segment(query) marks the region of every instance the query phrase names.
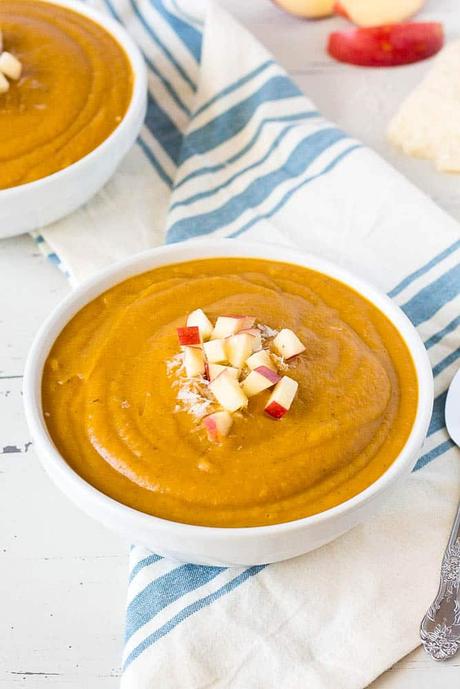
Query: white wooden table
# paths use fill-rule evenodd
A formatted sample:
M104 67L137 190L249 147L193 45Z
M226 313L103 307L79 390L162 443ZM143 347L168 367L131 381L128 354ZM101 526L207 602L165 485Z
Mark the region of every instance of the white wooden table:
M39 466L22 414L21 381L25 357L33 336L42 320L69 289L64 277L52 265L43 260L29 237L0 241L0 688L22 686L34 689L53 687L76 689L114 689L118 684L127 570L127 545L74 508L52 485ZM326 35L343 21L338 19L309 23L298 21L282 13L267 0L225 0L221 1L264 42L326 116L374 148L455 217L460 218L460 177L439 175L428 163L409 159L390 149L384 138L385 125L401 99L420 78L429 65L423 64L391 70L369 70L352 68L332 62L324 53ZM372 689L458 689L460 682L460 657L445 664L434 664L420 649L398 663L374 684ZM449 37L460 36L460 10L457 0L430 0L423 15L444 21Z

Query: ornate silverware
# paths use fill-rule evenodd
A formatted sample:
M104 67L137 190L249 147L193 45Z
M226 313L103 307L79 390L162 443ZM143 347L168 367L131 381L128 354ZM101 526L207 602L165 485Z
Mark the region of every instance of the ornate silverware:
M425 649L431 657L437 660L444 660L454 655L460 647L460 508L459 508L441 566L440 586L436 597L422 621L420 631L421 639Z

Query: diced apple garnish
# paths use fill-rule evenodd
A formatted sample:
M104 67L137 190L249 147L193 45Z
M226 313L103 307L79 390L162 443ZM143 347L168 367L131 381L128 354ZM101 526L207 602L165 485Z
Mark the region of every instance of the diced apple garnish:
M207 432L208 438L211 442L218 442L228 434L233 423L233 416L227 411L218 411L204 418L202 423Z
M230 366L226 366L218 364L211 363L208 365L209 379L210 381L214 380L216 377L225 371L228 371L237 381L239 377L239 370L236 368Z
M262 348L262 335L260 330L256 328L252 328L250 329L245 329L239 332L248 334L253 336L253 352L259 352Z
M272 341L273 346L276 352L285 359L289 359L303 352L306 348L294 332L289 329L282 329Z
M4 75L10 79L18 80L21 75L22 69L22 65L16 57L10 53L5 50L0 56L0 70Z
M208 362L209 364L214 363L221 363L227 361L226 341L222 339L217 339L215 340L211 340L203 344L203 348Z
M261 350L256 352L249 357L245 362L248 367L253 370L261 366L264 366L276 372L277 368L269 352L265 350Z
M205 374L205 359L203 351L201 347L191 346L184 346L184 365L187 377L191 377L200 376Z
M226 339L226 349L228 361L236 368L241 368L253 351L253 343L254 337L247 333L238 333Z
M201 343L200 332L198 326L190 326L186 327L181 327L177 328L178 337L180 345L188 346L197 345Z
M230 412L234 412L241 408L246 407L248 401L239 383L230 372L224 371L209 384L209 389L223 408Z
M285 415L290 408L297 392L298 384L294 379L284 375L276 385L265 407L265 412L273 418L278 419Z
M254 325L255 319L254 317L246 316L219 316L217 319L216 324L211 335L211 339L219 339L229 337L245 329L250 329Z
M213 326L211 322L203 310L200 308L192 312L188 315L186 325L189 326L195 326L199 328L200 335L202 340L204 341L209 339L213 330Z
M242 383L242 388L247 397L251 397L271 387L281 379L279 375L267 367L262 366L254 370L253 369Z

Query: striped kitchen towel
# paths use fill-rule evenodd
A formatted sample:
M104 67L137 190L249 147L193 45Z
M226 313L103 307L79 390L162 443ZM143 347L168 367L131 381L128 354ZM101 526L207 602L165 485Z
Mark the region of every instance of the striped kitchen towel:
M150 71L148 115L141 136L113 179L94 200L75 214L35 235L38 243L75 283L100 267L129 254L164 242L188 241L206 234L281 243L317 253L349 268L388 292L417 326L431 357L437 395L428 437L414 473L395 493L378 516L322 549L285 563L234 570L175 563L135 545L131 551L122 689L300 689L360 689L418 644L418 622L435 592L441 554L459 494L460 461L443 425L446 391L459 360L460 288L460 237L458 225L375 154L325 120L248 31L215 4L192 0L100 0L93 4L121 21L142 48Z

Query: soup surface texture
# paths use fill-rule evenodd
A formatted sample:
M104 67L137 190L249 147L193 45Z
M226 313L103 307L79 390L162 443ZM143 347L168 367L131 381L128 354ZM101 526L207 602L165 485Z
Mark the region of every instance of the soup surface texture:
M89 19L69 9L38 0L0 0L0 26L2 30L4 49L15 55L21 61L23 69L21 79L10 82L10 90L0 96L0 190L40 179L58 171L79 160L102 143L117 126L125 114L131 98L133 78L129 61L123 49L105 30Z
M389 320L370 303L347 286L320 273L299 266L255 259L230 258L201 260L162 267L124 281L101 295L76 314L57 338L45 366L42 391L45 419L55 444L70 466L97 489L125 504L165 519L194 524L229 527L273 524L312 515L343 502L372 484L392 463L408 437L416 414L418 387L414 364L403 340ZM306 351L290 361L288 375L300 383L291 411L278 421L262 413L269 391L250 398L248 411L236 417L229 436L220 443L210 443L193 416L178 409L175 379L167 364L178 351L176 328L184 325L187 314L201 306L212 320L223 314L249 314L275 329L292 328L306 346Z

